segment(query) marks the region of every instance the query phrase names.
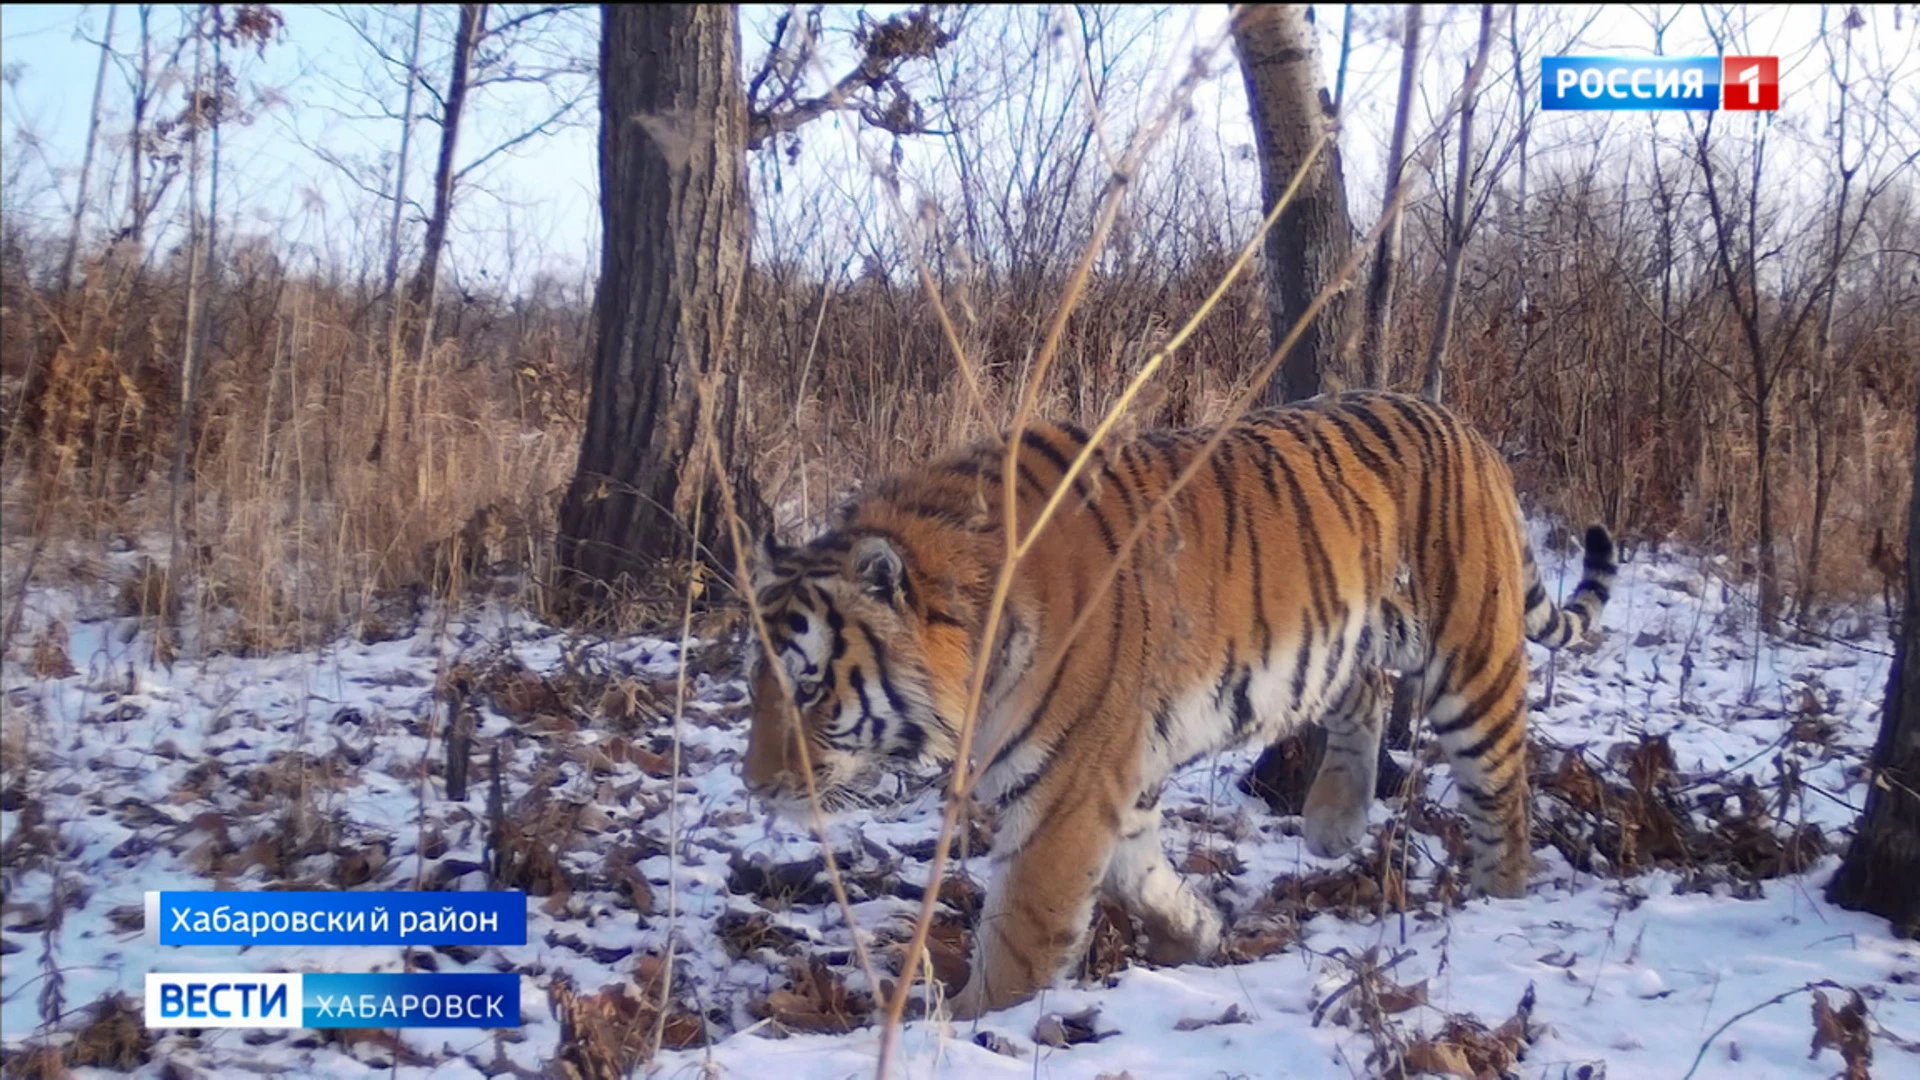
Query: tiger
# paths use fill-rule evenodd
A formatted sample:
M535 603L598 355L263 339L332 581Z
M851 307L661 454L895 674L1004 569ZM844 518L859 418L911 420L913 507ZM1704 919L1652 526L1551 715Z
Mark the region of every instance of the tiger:
M1147 432L1094 448L1012 574L989 649L968 764L974 798L998 811L967 980L948 1003L955 1018L968 1019L1031 998L1080 958L1097 893L1111 897L1142 925L1152 963L1213 960L1222 945L1223 915L1181 879L1159 841L1158 791L1174 768L1229 747L1278 739L1317 719L1327 731L1326 750L1303 809L1304 842L1315 855L1341 856L1364 840L1391 670L1417 685L1415 705L1453 766L1472 847L1470 886L1499 897L1521 895L1531 872L1526 730L1528 658L1523 639L1559 649L1596 627L1616 574L1613 539L1600 524L1586 529L1582 580L1559 606L1542 585L1507 464L1481 435L1439 404L1387 392L1350 392L1248 413L1220 428ZM952 766L1007 547L1004 455L1013 453L1015 523L1028 531L1090 439L1070 422L1035 422L1012 440L1003 436L878 481L844 505L833 528L795 548L761 537L749 580L765 634L748 657L751 707L742 774L746 791L777 815L807 822L810 794L829 809L859 803L862 779L885 765Z

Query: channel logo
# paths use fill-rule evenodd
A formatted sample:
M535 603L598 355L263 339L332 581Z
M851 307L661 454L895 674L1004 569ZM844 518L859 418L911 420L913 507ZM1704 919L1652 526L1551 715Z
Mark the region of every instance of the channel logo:
M513 973L150 973L146 975L144 1021L148 1028L302 1028L435 1027L499 1028L520 1026L520 977Z
M1542 58L1540 85L1544 111L1607 111L1686 110L1771 111L1779 109L1779 58L1764 56L1722 56L1641 58L1554 56Z
M148 973L145 981L145 1023L148 1028L175 1027L236 1028L298 1028L303 1026L302 976L298 974L250 973Z

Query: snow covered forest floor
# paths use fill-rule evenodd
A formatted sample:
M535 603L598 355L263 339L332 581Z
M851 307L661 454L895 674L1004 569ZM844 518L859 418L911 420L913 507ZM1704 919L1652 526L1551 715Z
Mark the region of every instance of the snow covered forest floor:
M0 1013L8 1075L619 1076L658 1040L666 1047L637 1074L797 1079L872 1075L879 1041L869 984L813 837L749 807L738 780L746 694L730 644L571 637L492 601L302 653L160 658L139 619L118 616L113 588L131 563L30 591L17 656L5 662ZM1837 615L1814 640L1758 637L1749 598L1697 555L1640 550L1624 566L1598 642L1534 661L1537 874L1524 900L1460 900L1448 862L1463 843L1445 764L1421 766L1412 800L1377 802L1367 851L1346 861L1307 855L1298 825L1237 788L1258 747L1194 763L1165 792L1166 841L1179 866L1230 913L1233 964L1160 970L1133 960L1132 928L1104 909L1079 978L977 1024L910 1021L895 1076L1355 1077L1405 1072L1494 1077L1826 1077L1920 1075L1920 943L1891 939L1884 921L1831 908L1820 895L1865 797L1862 765L1876 735L1891 649L1878 611ZM162 949L142 935L142 893L156 889L299 887L477 889L489 887L491 752L499 754L500 884L531 894L524 948ZM148 970L400 971L519 970L524 1026L505 1030L145 1032L136 1010ZM887 780L882 807L840 815L829 843L881 979L890 981L925 887L940 805L928 777ZM979 839L942 889L932 968L954 972L987 871ZM470 786L463 801L448 798L445 733L463 708L475 723ZM1569 586L1578 568L1550 553L1542 568ZM675 701L684 659L686 696L676 749Z

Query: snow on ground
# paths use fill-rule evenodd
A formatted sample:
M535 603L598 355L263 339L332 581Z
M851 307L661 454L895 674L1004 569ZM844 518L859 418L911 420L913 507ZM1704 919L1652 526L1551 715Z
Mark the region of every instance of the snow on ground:
M655 1014L604 988L653 979L670 939L676 1005L653 1074L781 1079L872 1075L879 1028L789 1034L788 1027L845 1028L869 990L845 918L809 865L821 846L802 829L770 823L746 805L737 776L744 690L723 647L691 647L677 784L670 779L678 648L673 642L573 638L501 609L481 606L398 639L252 658L221 655L154 663L151 637L79 587L33 591L23 641L58 619L75 672L4 666L8 786L0 797L6 895L0 908L0 1030L8 1053L84 1039L95 1004L117 991L137 1001L147 970L402 970L401 949L161 949L141 933L142 892L206 887L486 888L488 746L499 748L518 882L533 891L526 947L415 951L414 968L521 971L524 1027L509 1031L166 1033L78 1074L529 1075L580 1061L591 1008L650 1032ZM1659 857L1656 829L1626 848L1604 826L1538 851L1539 869L1526 898L1446 902L1449 791L1444 764L1429 770L1415 830L1409 838L1396 805L1373 809L1376 845L1390 836L1406 869L1407 912L1382 911L1372 851L1351 861L1307 855L1295 820L1278 816L1235 786L1254 750L1218 756L1180 772L1164 797L1166 844L1194 881L1228 909L1250 963L1161 969L1122 962L1112 926L1089 979L971 1025L908 1023L895 1075L1352 1077L1379 1073L1385 1053L1463 1054L1532 998L1518 1077L1832 1076L1843 1068L1832 1048L1810 1059L1812 982L1861 991L1882 1076L1920 1072L1920 944L1892 939L1883 920L1834 909L1821 898L1865 792L1860 767L1876 733L1889 652L1884 626L1861 616L1803 643L1757 637L1748 599L1721 582L1710 560L1646 553L1624 567L1597 647L1571 650L1553 663L1551 698L1535 710L1544 767L1571 781L1536 794L1543 836L1579 833L1569 757L1627 793L1663 739L1671 752L1667 802L1699 837L1731 837L1725 866ZM884 965L919 904L938 804L923 781L888 781L901 797L869 811L846 813L829 828L855 922ZM463 802L444 797L445 697L435 687L470 682L479 750ZM1096 1007L1094 1039L1062 1047L1035 1042L1046 1016ZM941 906L941 926L965 924L964 894ZM1825 836L1824 855L1772 839ZM1566 586L1578 570L1558 557L1543 560ZM1535 700L1546 699L1545 654L1536 652ZM979 857L961 867L976 882L987 868Z

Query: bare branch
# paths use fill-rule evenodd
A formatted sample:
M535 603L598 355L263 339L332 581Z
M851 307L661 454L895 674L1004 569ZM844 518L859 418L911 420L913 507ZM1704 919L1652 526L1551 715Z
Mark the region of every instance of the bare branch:
M758 149L772 136L792 132L827 113L853 107L867 124L898 135L939 134L926 127L922 108L897 78L900 67L913 59L931 60L953 37L934 17L937 5L927 5L895 16L877 25L863 28L855 35L866 52L858 65L840 78L826 94L782 105L791 94L794 79L770 107L755 108L752 98L778 63L780 38L787 32L785 17L776 30L775 47L753 81L749 98L748 149ZM810 36L800 35L799 51L811 49ZM861 100L863 90L869 99Z

